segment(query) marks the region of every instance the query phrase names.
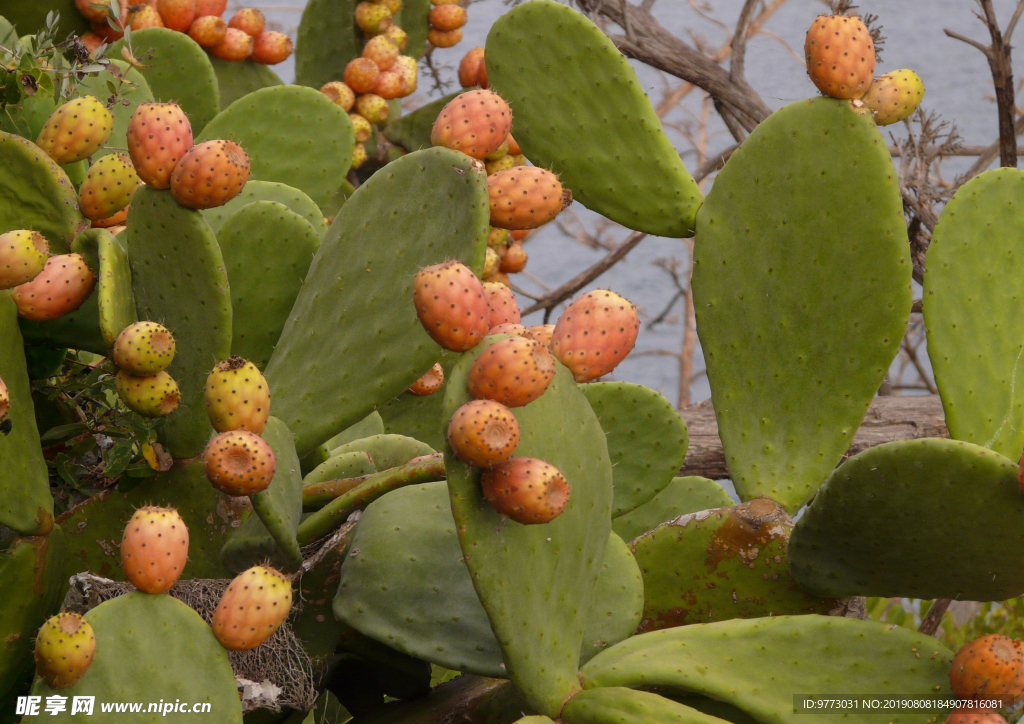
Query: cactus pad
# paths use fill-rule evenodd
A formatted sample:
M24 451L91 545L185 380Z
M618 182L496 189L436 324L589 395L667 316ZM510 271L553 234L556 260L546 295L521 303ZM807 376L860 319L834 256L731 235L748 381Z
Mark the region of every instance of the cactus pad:
M296 83L318 89L328 82L343 80L346 64L361 54L363 45L361 32L354 22L356 0L311 0L306 5L299 24L295 56Z
M1024 563L1016 552L1024 548L1024 531L1018 523L1024 515L1024 500L1017 486L1017 464L997 453L967 442L927 438L901 441L875 446L849 459L832 474L794 528L789 549L790 565L794 578L809 591L824 595L906 596L916 598L951 598L980 601L1003 600L1024 594Z
M440 389L432 395L418 396L404 392L394 399L381 405L379 411L386 433L399 434L419 440L436 449L441 449L444 444L446 432L438 425L441 418L445 387L452 368L459 355L445 352L440 361L445 377Z
M382 131L389 141L402 147L408 151L413 151L429 148L433 145L431 141L431 134L433 126L440 112L451 101L460 93L453 93L426 104L407 114L389 121Z
M264 88L279 86L285 84L268 66L256 63L250 60L240 61L228 61L214 57L209 57L210 61L217 77L220 100L220 110L224 110L237 100L251 93Z
M726 724L721 720L656 694L619 687L609 687L582 691L568 702L562 712L562 720L567 724Z
M630 541L663 523L680 516L714 508L730 507L735 503L722 486L716 482L699 476L676 478L650 501L623 515L612 519L612 529L626 541Z
M986 447L1017 461L1024 447L1024 365L1019 365L1024 352L1024 320L1017 314L992 313L996 310L1016 309L1024 292L1024 206L1020 202L1024 184L1024 171L1002 168L986 172L965 183L944 207L927 254L923 307L928 334L928 349L944 409L946 423L952 437ZM1019 396L1016 390L1018 381L1023 389Z
M212 229L217 234L228 218L245 206L257 201L273 201L281 204L308 221L315 229L319 238L323 238L327 228L323 214L318 206L304 192L284 184L250 179L241 192L233 199L222 206L201 211Z
M352 452L364 452L368 454L379 472L403 465L414 458L434 454L435 450L428 445L418 440L399 435L389 434L381 434L355 440L335 447L331 452L331 458Z
M384 424L379 413L375 410L362 420L351 425L319 446L302 458L303 471L307 473L330 458L333 451L339 446L365 438L384 434Z
M441 148L412 153L386 166L360 187L344 206L320 246L267 370L277 414L294 433L301 457L338 431L367 415L376 406L400 394L440 357L440 347L424 332L412 303L412 283L418 269L453 257L479 271L482 267L489 215L485 175L467 155Z
M34 33L45 26L48 13L52 11L60 12L60 21L57 37L62 38L72 32L80 35L90 30L89 23L76 8L74 0L48 0L44 3L37 0L15 0L6 2L3 8L6 20L15 27L20 35Z
M76 245L81 244L83 248L90 246L95 246L99 270L96 293L99 310L99 323L102 337L108 346L112 346L118 334L126 327L138 321L127 251L117 237L102 229L92 229L85 232L76 238Z
M581 204L627 227L661 236L675 237L692 236L703 196L668 138L633 68L601 29L581 13L553 0L534 0L518 6L501 16L492 26L486 42L486 64L490 86L510 103L515 117L514 134L524 153L534 164L555 171Z
M900 345L911 306L911 268L901 196L888 148L870 117L856 114L846 101L818 98L789 104L760 124L722 169L699 214L693 280L697 324L728 469L742 500L766 495L793 512L806 502L842 457Z
M134 84L135 88L122 99L128 103L117 102L109 109L113 117L113 126L107 142L92 156L92 160L111 153L115 153L114 149L127 149L127 132L129 120L138 105L154 101L154 96L145 76L127 63L117 59L120 55L119 51L113 55L108 52L112 65L116 66L125 79ZM78 87L76 97L93 96L105 103L111 95L107 84L115 82L115 76L107 70L97 74L86 76Z
M377 470L369 454L359 451L353 451L332 456L318 465L303 478L303 486L312 485L328 481L353 478L374 474Z

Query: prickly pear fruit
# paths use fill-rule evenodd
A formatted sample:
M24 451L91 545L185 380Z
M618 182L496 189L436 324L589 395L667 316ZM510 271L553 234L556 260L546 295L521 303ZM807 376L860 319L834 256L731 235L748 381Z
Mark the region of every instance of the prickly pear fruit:
M1006 720L998 711L993 709L977 708L976 707L959 707L952 710L946 720L945 724L1007 724Z
M147 5L140 5L138 6L130 6L129 14L127 20L133 31L137 31L152 27L166 27L159 13L154 7Z
M382 4L386 6L391 13L393 18L396 14L400 12L404 4L402 0L380 0Z
M524 337L527 328L524 325L515 323L503 323L491 328L488 332L488 336L499 334L504 334L521 337Z
M158 0L157 9L163 20L166 27L179 32L185 33L195 19L196 12L196 0Z
M486 175L490 176L501 171L509 170L515 167L515 157L506 155L494 160L485 162L485 167Z
M369 39L363 49L362 56L373 61L381 71L385 71L391 68L396 60L400 52L398 46L395 42L385 35L379 35Z
M509 239L509 234L508 230L495 227L490 227L488 234L487 243L488 247L498 249L496 248L507 246Z
M570 486L560 471L545 461L528 457L514 457L504 463L484 472L481 478L482 489L485 496L495 510L517 522L525 525L548 523L564 511L570 497Z
M368 155L365 147L363 143L356 143L353 148L353 154L351 164L351 169L359 169L368 159Z
M493 400L511 408L526 405L540 397L545 391L554 377L556 369L555 359L544 345L531 339L514 336L491 344L474 362L468 374L468 389L473 398Z
M234 651L244 651L253 649L276 632L288 617L292 601L292 584L283 574L268 566L256 566L238 575L229 585L221 599L211 621L213 632L224 647Z
M217 435L208 444L203 453L206 476L216 488L227 495L236 496L252 495L265 489L270 485L276 471L276 457L269 444L258 435L246 430L231 430Z
M468 51L462 59L458 69L458 76L460 84L463 88L478 86L485 89L488 87L484 57L484 48L480 47L475 47Z
M444 106L433 125L431 136L432 145L445 147L462 152L481 160L499 148L506 139L512 124L512 112L508 105L501 97L489 90L475 90L462 93Z
M465 8L457 4L447 4L433 7L429 12L428 21L433 29L444 32L453 31L461 28L467 23L467 14Z
M404 95L408 95L414 92L417 88L418 71L416 59L409 56L400 55L391 69L402 78L404 85Z
M447 434L448 442L459 459L480 467L491 467L509 460L518 446L520 439L519 425L513 414L506 406L491 400L474 400L459 407L450 419Z
M1024 658L1012 638L999 634L987 634L967 643L954 656L950 672L950 683L953 693L960 699L1004 699L1008 702L1021 694L1018 678L1024 665Z
M532 339L540 343L546 347L550 348L553 333L556 325L548 324L527 327L524 334L527 338Z
M92 221L106 219L127 206L130 202L132 195L141 183L128 155L123 153L112 153L101 158L89 168L79 190L79 204L83 215Z
M254 62L266 65L276 65L290 57L294 49L294 43L288 35L277 31L266 30L255 38L251 57Z
M69 313L81 306L91 293L95 285L95 277L82 256L75 254L51 256L46 262L42 271L30 281L14 288L10 293L12 299L16 302L20 316L35 321L44 321L57 318Z
M195 209L206 209L222 206L240 193L249 179L250 161L244 150L237 143L227 140L213 140L196 145L181 158L171 175L171 194L181 205Z
M922 79L914 71L907 69L900 69L885 74L875 79L862 99L864 103L871 111L876 124L880 126L889 125L909 118L921 103L925 90Z
M392 14L388 7L382 3L364 1L357 4L354 13L356 24L365 35L369 37L377 35L385 31L392 23Z
M86 31L79 39L88 51L91 58L95 52L105 41L96 33L91 31Z
M383 35L393 41L398 47L400 51L405 49L408 42L408 35L403 29L396 25L392 24L384 30Z
M81 680L91 666L96 646L96 640L91 625L76 613L60 613L45 621L37 635L34 653L37 673L50 686L57 689L68 687Z
M0 422L7 418L10 408L10 398L8 388L2 379L0 379Z
M195 13L196 17L211 16L221 16L225 12L227 4L227 0L195 0Z
M152 321L141 321L128 326L119 334L114 343L112 356L119 369L138 376L154 375L166 369L173 360L176 347L174 337L166 327Z
M370 138L372 134L372 126L368 120L357 113L353 112L348 115L352 123L356 142L361 144Z
M571 370L577 382L588 382L610 373L629 353L635 344L639 330L639 318L635 308L628 300L613 292L606 290L595 290L585 294L571 303L556 323L551 342L551 349L556 358Z
M463 36L463 32L461 28L449 31L442 31L432 27L428 32L427 40L434 46L440 48L445 48L452 47L460 42Z
M448 261L419 270L414 281L414 303L419 319L432 339L447 350L460 352L468 350L482 340L491 326L489 308L483 285L468 267L456 261Z
M169 189L172 172L178 162L193 146L193 133L185 112L178 105L171 103L143 103L138 106L130 118L127 134L127 140L130 157L140 179L154 189Z
M229 27L226 31L224 38L219 44L210 49L211 54L224 60L238 62L251 58L255 43L253 38L243 31L236 28Z
M168 416L176 410L180 402L180 390L175 380L164 370L153 375L143 376L134 375L121 369L115 377L115 386L119 396L128 408L141 415L152 418Z
M75 0L76 9L90 22L103 22L107 17L107 11L110 4L110 0ZM94 5L102 7L93 7Z
M321 87L320 91L345 111L351 111L355 100L355 94L352 90L346 83L339 81L331 81Z
M101 38L104 43L110 44L115 42L123 37L123 29L127 19L127 6L122 6L122 12L119 19L120 27L112 27L109 21L99 22L95 22L91 24L91 30Z
M0 290L13 288L31 281L43 271L48 258L49 248L47 241L39 232L28 230L14 230L0 235Z
M368 93L372 90L380 73L380 69L372 59L359 57L352 60L346 65L344 73L344 82L357 94Z
M189 530L181 517L174 508L148 506L136 510L125 528L120 548L123 568L128 579L138 590L152 594L164 593L178 580L187 562L189 546Z
M516 141L511 133L510 133L507 139L508 145L508 155L519 155L522 153L521 149L519 145Z
M266 21L262 11L256 8L249 7L240 9L234 13L229 22L229 27L239 29L254 38L259 36L265 29Z
M519 273L525 268L528 258L527 254L520 243L514 243L509 246L501 260L500 271L507 273Z
M505 285L498 282L484 282L483 286L489 309L489 315L488 330L500 324L521 322L521 313L512 291Z
M416 396L428 396L434 394L442 387L444 379L444 373L440 363L435 363L431 369L417 380L413 385L408 388L408 392Z
M58 164L67 164L77 162L90 156L105 144L111 133L113 125L113 116L96 97L89 95L69 101L56 110L46 121L35 143Z
M406 88L403 76L398 73L389 70L380 73L372 91L373 95L378 96L386 100L390 100L408 95L406 92Z
M246 430L258 435L265 429L270 412L270 397L269 386L265 378L254 364L238 356L232 356L226 360L219 362L208 377L205 388L205 401L212 426L219 432L235 430Z
M805 43L805 56L808 75L821 92L827 96L844 99L860 98L866 93L873 80L876 58L873 41L868 29L859 17L839 15L819 15L807 32Z
M383 124L389 116L390 109L385 99L373 93L366 93L357 97L355 103L355 109L357 113L367 119L371 124L378 125Z
M485 248L485 261L481 276L486 281L491 279L499 271L500 261L500 257L497 251L490 247Z
M212 15L196 17L188 29L188 34L196 43L205 48L212 48L223 42L229 27L221 17Z
M115 227L124 228L130 206L130 204L106 219L99 219L91 222L91 228L104 228L111 229Z
M529 166L519 166L496 172L487 177L491 217L490 222L492 226L513 230L532 229L543 225L554 219L572 200L571 192L563 188L556 175L545 169Z

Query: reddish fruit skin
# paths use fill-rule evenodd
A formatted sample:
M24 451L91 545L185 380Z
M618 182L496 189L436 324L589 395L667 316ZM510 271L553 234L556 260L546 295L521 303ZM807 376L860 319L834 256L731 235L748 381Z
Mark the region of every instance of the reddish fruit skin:
M433 367L416 381L407 391L416 396L428 396L434 394L442 387L444 380L444 373L440 363L435 363Z
M247 59L252 55L254 47L254 39L243 31L229 27L222 42L210 49L211 54L225 60L239 62Z
M997 710L969 707L960 707L952 710L946 720L946 724L1007 724L1006 720Z
M95 96L84 96L67 102L61 106L47 119L35 143L54 160L59 164L66 164L79 161L88 157L97 151L109 138L113 124L113 116Z
M478 86L482 88L487 88L486 81L486 72L484 62L484 48L480 47L469 49L460 62L458 70L458 76L460 84L463 88ZM481 76L483 76L483 82L481 82Z
M432 128L431 141L434 146L444 146L482 160L500 147L507 137L512 125L512 113L507 103L498 95L488 90L476 90L462 93L447 104L442 110Z
M265 29L266 22L262 11L256 8L244 8L235 12L229 22L229 27L239 29L254 38L258 37Z
M349 86L343 82L339 81L333 81L327 83L319 89L320 91L345 111L351 111L355 100L355 94Z
M44 270L50 248L45 238L38 231L24 230L14 230L0 235L0 290L9 289L28 283Z
M196 17L188 30L188 34L196 43L205 48L212 48L223 42L227 32L227 25L221 17L212 15Z
M527 329L524 325L516 323L503 323L491 328L488 332L488 336L499 334L505 334L515 336L524 337Z
M95 220L91 222L91 228L104 228L111 229L114 227L124 228L130 205L120 211L105 219Z
M555 329L555 325L549 324L527 327L524 336L541 343L546 347L550 348L553 333Z
M180 160L193 146L193 134L188 118L178 105L170 103L143 103L138 106L131 116L127 134L128 149L133 164L142 181L155 189L169 189L172 172Z
M461 28L449 31L441 31L435 28L431 28L428 32L428 40L434 47L445 48L452 47L462 40L463 32Z
M60 689L69 687L81 680L92 664L96 646L96 639L91 625L76 613L59 613L45 622L37 634L34 653L37 673L51 688Z
M512 323L517 324L521 322L521 313L512 291L504 284L497 282L484 282L483 286L487 298L489 310L489 317L488 330L501 324Z
M403 76L397 72L387 71L383 71L378 77L373 89L373 94L387 100L403 97L407 95L406 90L406 85Z
M636 309L628 300L608 290L595 290L580 297L570 305L556 323L551 342L551 349L556 358L571 370L577 382L588 382L610 373L629 354L636 342L640 324Z
M510 410L500 403L490 400L474 400L459 407L450 419L447 434L449 444L458 458L473 465L486 468L506 462L514 453L520 441L520 432L518 422Z
M110 4L110 0L75 0L76 7L83 16L91 22L105 22L107 15L107 9ZM92 8L92 4L103 5L101 9Z
M347 64L344 73L344 81L356 94L369 93L373 88L380 73L380 69L374 61L368 58L355 58Z
M953 693L960 699L1004 699L1008 702L1022 695L1017 681L1024 663L1024 658L1012 639L1000 634L987 634L967 643L954 656L950 672L950 683Z
M227 0L195 0L195 13L196 17L211 16L221 16L225 12L227 4Z
M79 206L84 216L92 221L108 219L128 205L133 194L141 182L127 154L113 153L102 157L89 168L79 190Z
M141 5L133 12L129 14L128 21L133 31L136 31L151 27L165 27L163 20L156 9L148 5Z
M277 31L263 31L255 40L251 59L255 62L267 65L276 65L287 59L293 53L294 45L290 37Z
M11 297L16 303L19 315L33 321L44 321L59 318L79 308L91 294L95 285L95 277L82 256L75 254L51 256L46 262L43 270L30 281L14 288L10 293Z
M2 379L0 379L0 421L5 420L10 408L10 398L8 388Z
M546 390L554 377L556 369L555 359L544 345L533 340L516 336L494 342L473 363L468 374L468 389L473 398L493 400L511 408L525 405L539 398Z
M508 143L508 155L520 155L522 151L518 143L514 138L512 134L510 133L507 139Z
M219 432L235 430L246 430L258 435L264 431L270 414L271 399L267 381L254 364L237 356L233 356L218 363L208 377L205 387L205 401L212 427Z
M859 98L865 94L873 81L876 61L875 49L869 31L860 18L853 16L822 15L817 17L807 33L805 41L805 57L808 74L820 91L827 96L843 99Z
M466 9L456 4L446 4L435 6L429 11L428 20L429 24L436 30L443 32L448 32L457 30L463 27L467 21Z
M227 588L212 618L211 625L215 636L225 648L235 651L251 650L275 633L285 621L291 608L292 598L291 584L284 575L270 567L256 566L238 575Z
M163 20L165 27L180 32L186 32L196 17L196 0L158 0L157 9Z
M136 588L150 594L164 593L177 581L187 563L189 544L189 530L174 508L144 507L136 511L125 528L120 548L123 568L127 577Z
M538 459L526 457L514 457L505 463L484 472L481 478L481 484L484 495L496 511L524 525L548 523L564 511L570 496L570 486L559 470L550 464Z
M92 31L88 31L78 38L85 46L89 52L91 58L95 52L105 41L96 33Z
M563 188L556 175L545 169L529 166L519 166L493 173L487 177L490 208L490 222L492 226L513 230L522 230L536 228L553 220L571 201L571 194Z
M482 340L491 326L489 322L490 313L483 285L470 269L457 261L449 261L424 268L415 276L413 301L419 318L425 329L432 339L447 350L461 352L470 349Z
M249 159L242 147L231 141L215 140L202 143L189 150L176 166L171 177L171 194L181 205L195 209L206 209L222 206L240 193L249 179L250 167Z
M110 26L107 21L90 24L91 31L101 38L102 41L108 44L112 44L123 37L123 31ZM123 11L121 21L127 22Z
M276 457L268 443L256 434L245 430L231 430L215 436L208 444L204 452L205 473L215 488L228 495L237 496L251 495L267 488L270 484L276 471Z
M362 56L374 61L380 70L383 71L390 69L395 62L400 52L397 44L390 38L385 35L380 35L369 39L364 47Z
M513 243L508 248L501 260L500 271L507 273L520 273L525 267L528 260L528 256L520 243Z

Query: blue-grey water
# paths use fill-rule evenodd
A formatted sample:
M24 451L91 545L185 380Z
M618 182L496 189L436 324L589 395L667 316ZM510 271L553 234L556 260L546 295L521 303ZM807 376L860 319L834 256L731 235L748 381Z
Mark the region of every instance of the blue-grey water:
M993 88L986 61L980 52L944 35L946 27L988 43L987 29L973 14L977 4L971 0L862 0L859 11L879 15L887 38L877 72L908 67L921 74L927 88L923 108L941 113L944 119L956 125L967 145L989 144L998 137ZM827 8L818 0L787 0L764 26L765 33L753 37L748 44L747 73L749 81L772 109L818 93L804 72L801 56L804 34L814 16ZM684 241L651 237L644 240L626 259L587 288L609 287L634 301L647 321L660 313L676 292L668 275L654 264L661 259L677 259L685 270L689 258ZM683 337L683 309L678 303L664 322L653 327L644 324L634 353L615 371L613 378L641 383L657 390L676 402L680 377L677 359L664 353L679 353ZM717 49L727 42L730 31L715 22L732 27L743 0L658 0L652 9L666 27L684 39L698 38L705 47ZM564 235L555 223L548 225L527 243L530 260L527 270L549 289L558 286L601 258L607 252L588 248ZM452 83L447 92L456 88L455 67L468 48L483 44L492 21L510 8L501 0L480 0L471 4L463 41L453 48L435 51L435 59L446 66L442 75ZM701 108L700 93L691 93L684 103L665 117L666 129L692 171L697 159L679 128L695 121ZM251 0L237 4L263 7L271 22L294 37L304 1L280 0L280 4ZM680 81L634 62L640 78L655 104ZM707 151L711 155L733 143L722 124L711 123ZM571 209L591 232L601 218L575 203ZM1004 27L1017 4L1014 0L995 0L995 8ZM420 91L407 100L411 108L430 98L430 83L421 74ZM692 385L693 402L710 396L706 379L700 376ZM950 181L971 162L953 158L943 170ZM294 66L291 60L275 68L286 82L294 81ZM513 281L529 291L542 292L543 287L519 274ZM615 227L607 232L616 239L624 238L628 231ZM699 374L703 365L698 346L693 369ZM1019 77L1024 55L1018 54L1013 66ZM525 322L541 323L539 312ZM916 375L909 371L903 381L912 383ZM570 222L573 214L563 213L560 220ZM888 127L899 136L902 125ZM519 298L524 309L530 300Z

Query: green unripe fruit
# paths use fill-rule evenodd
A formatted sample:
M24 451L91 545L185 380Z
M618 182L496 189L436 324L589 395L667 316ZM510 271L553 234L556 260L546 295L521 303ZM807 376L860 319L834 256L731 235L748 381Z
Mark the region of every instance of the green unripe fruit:
M91 626L78 613L62 613L48 619L40 629L36 639L35 656L38 675L54 688L66 688L76 683L85 675L92 663L96 644L96 639Z
M121 369L116 376L115 385L119 396L129 409L141 415L152 418L168 416L176 410L180 401L180 393L177 383L165 370L154 375L144 376L135 376Z
M861 99L870 110L877 125L882 126L893 124L909 118L921 103L925 90L922 79L914 71L907 69L899 69L875 78L867 93Z
M168 329L154 322L142 321L125 328L118 336L113 347L113 360L120 369L137 376L154 375L166 369L173 360L176 347L174 337Z

